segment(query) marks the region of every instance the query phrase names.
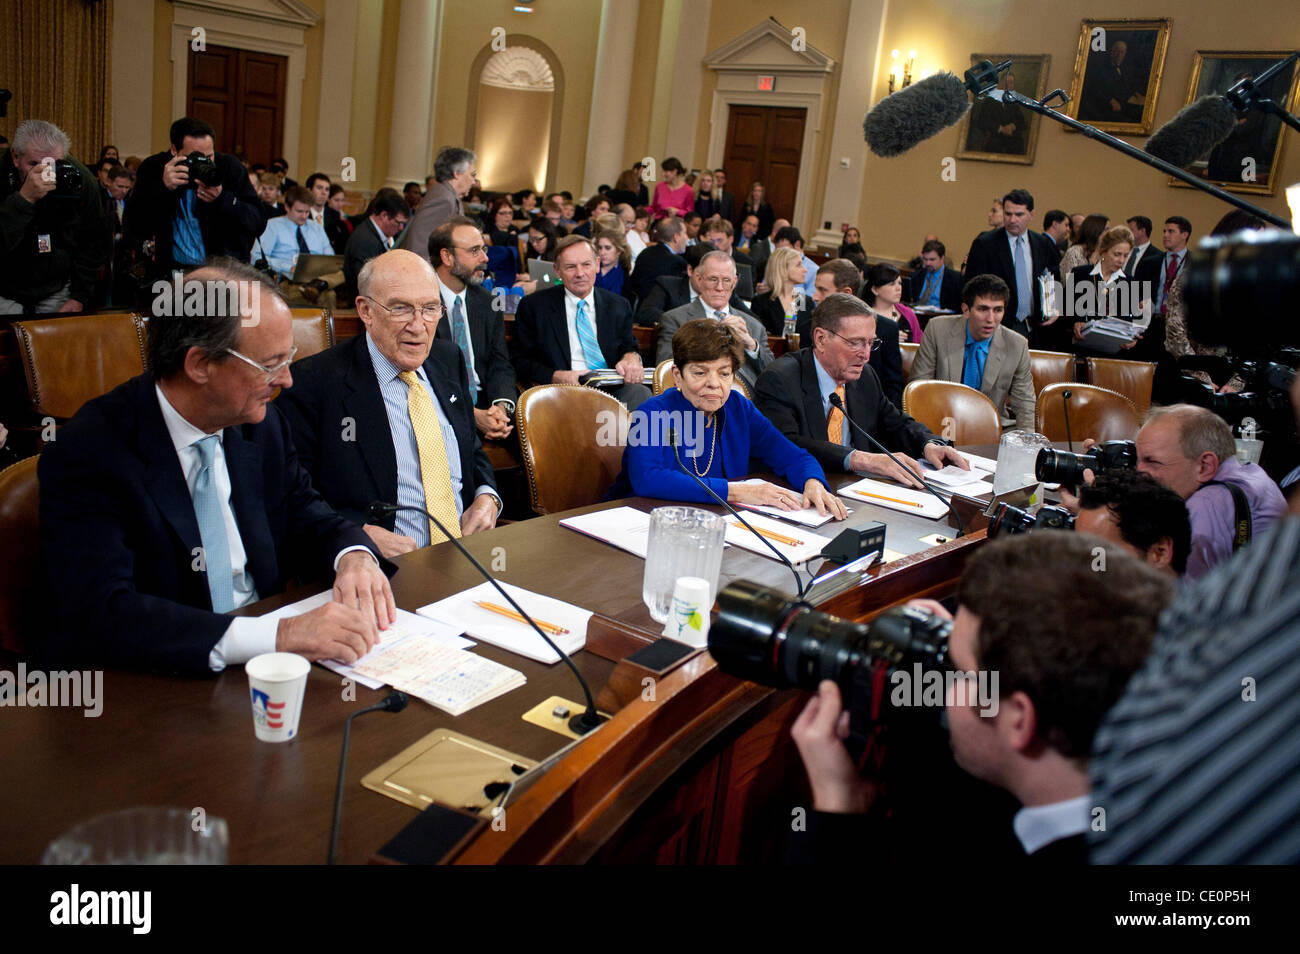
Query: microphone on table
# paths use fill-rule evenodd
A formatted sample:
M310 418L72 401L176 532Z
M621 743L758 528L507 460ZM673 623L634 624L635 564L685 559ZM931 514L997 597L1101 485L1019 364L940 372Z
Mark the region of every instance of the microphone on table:
M329 850L327 861L329 865L337 864L338 844L346 768L352 720L361 715L377 711L400 712L408 705L408 697L400 691L393 691L378 703L351 713L345 721L337 782Z
M952 72L942 72L925 78L886 97L866 114L863 124L865 138L872 152L883 157L892 157L904 153L959 121L970 107L966 84Z
M1142 147L1148 154L1182 168L1207 157L1212 150L1229 137L1237 123L1237 112L1225 96L1216 94L1203 97L1182 109L1151 136Z
M891 452L869 432L852 419L838 394L832 393L829 398L830 404L842 413L846 421L868 440L873 446L886 455L903 471L907 472L908 468ZM964 522L957 511L952 505L950 500L945 500L922 476L921 481L924 488L944 504L956 521L958 526L957 537L962 537L966 533Z
M1073 452L1071 432L1068 414L1068 402L1072 395L1072 389L1066 389L1062 392L1063 404L1063 414L1068 446L1071 453Z
M409 510L422 514L433 523L474 567L527 622L558 655L571 670L581 686L585 697L586 707L584 712L571 718L568 723L569 729L579 735L584 735L609 719L597 711L589 686L570 658L538 625L533 619L482 565L475 559L456 537L449 533L442 523L425 509L417 506L374 501L367 507L366 518L368 522L379 523L383 518L400 510Z
M764 536L756 531L739 513L736 509L710 487L706 481L684 465L678 449L676 428L669 428L669 439L678 467L686 474L694 479L706 492L770 549L775 556L790 569L795 578L797 595L801 600L807 590L794 564L784 555Z

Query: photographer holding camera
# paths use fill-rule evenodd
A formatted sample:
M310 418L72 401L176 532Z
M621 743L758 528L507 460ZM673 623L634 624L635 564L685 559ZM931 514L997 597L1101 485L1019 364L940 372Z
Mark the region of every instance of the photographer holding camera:
M1075 525L1076 532L1092 534L1113 543L1120 544L1154 568L1178 577L1185 572L1191 548L1191 527L1186 505L1180 496L1148 475L1130 470L1121 470L1102 475L1080 488L1079 509Z
M214 129L206 122L185 116L170 126L170 150L150 156L141 163L126 209L126 225L148 260L145 291L154 279L169 279L172 271L197 265L214 256L227 256L247 262L253 243L265 227L267 215L242 163L234 156L214 151Z
M70 142L66 134L53 124L39 120L26 120L18 125L11 148L0 151L0 297L0 315L67 313L80 312L92 301L99 272L109 254L109 229L95 177L75 159L68 158Z
M1083 836L1095 819L1087 766L1094 733L1132 674L1143 664L1162 609L1172 599L1173 582L1134 556L1095 537L1072 533L1034 533L988 543L971 557L955 594L958 607L948 642L947 661L951 670L989 678L996 690L996 706L979 707L968 682L955 681L946 692L945 705L953 758L964 771L1012 794L1022 804L1011 825L1025 856L1036 864L1082 864L1086 858ZM809 776L814 801L806 832L794 834L796 851L811 860L860 859L873 822L868 814L878 788L876 780L861 777L842 741L850 733L838 683L825 679L793 726L792 734ZM961 817L966 805L954 798L941 823L950 831L977 821ZM937 602L918 601L912 605L947 616Z

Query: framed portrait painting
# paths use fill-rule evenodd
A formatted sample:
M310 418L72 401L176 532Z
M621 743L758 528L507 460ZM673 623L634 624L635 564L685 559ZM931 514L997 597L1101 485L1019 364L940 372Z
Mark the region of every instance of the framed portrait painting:
M980 97L959 123L957 158L1025 164L1033 164L1041 117L1017 104L1005 103L986 97ZM999 76L998 90L1010 89L1037 100L1044 96L1050 58L1047 54L972 53L971 60L972 67L984 60L1000 63L1008 59L1012 61L1012 68Z
M1146 135L1151 132L1171 26L1171 18L1156 19L1083 19L1070 94L1069 115L1104 131L1132 135Z
M1210 152L1208 158L1189 165L1188 170L1230 192L1275 196L1285 139L1282 121L1275 116L1253 110L1238 120L1233 132ZM1219 51L1196 51L1188 86L1187 105L1204 96L1223 93L1242 78L1253 78L1288 57L1291 52ZM1293 64L1277 74L1259 89L1260 94L1293 114L1300 106L1300 68ZM1182 188L1192 187L1171 177L1169 183Z

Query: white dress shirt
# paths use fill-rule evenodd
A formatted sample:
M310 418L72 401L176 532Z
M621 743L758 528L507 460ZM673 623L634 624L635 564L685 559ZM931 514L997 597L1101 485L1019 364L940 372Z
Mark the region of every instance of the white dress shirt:
M583 299L579 299L566 288L564 294L567 330L571 357L571 370L582 372L591 370L587 365L581 343L578 338L576 320L579 300L587 302L587 319L590 323L593 336L598 338L596 320L596 311L594 289Z
M448 330L452 331L451 340L455 342L454 327L450 324L454 311L455 303L459 301L462 315L465 322L468 352L465 356L467 362L469 375L472 379L476 377L475 362L475 354L472 340L472 336L469 332L469 323L468 308L464 286L459 293L454 292L449 288L438 278L441 299L443 303L444 309L442 320L449 323Z
M1091 795L1083 795L1075 798L1048 804L1021 808L1013 818L1013 829L1026 854L1032 854L1050 843L1086 832L1090 824Z

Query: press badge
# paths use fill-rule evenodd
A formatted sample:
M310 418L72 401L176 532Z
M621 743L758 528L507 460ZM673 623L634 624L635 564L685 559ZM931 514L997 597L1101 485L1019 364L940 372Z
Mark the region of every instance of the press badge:
M50 234L42 234L37 236L38 250L39 253L50 253L52 249L51 237Z

